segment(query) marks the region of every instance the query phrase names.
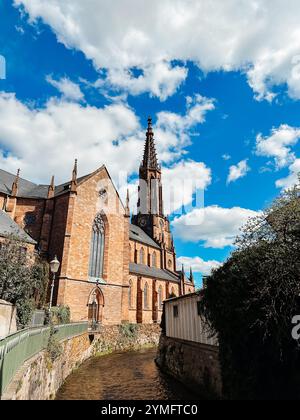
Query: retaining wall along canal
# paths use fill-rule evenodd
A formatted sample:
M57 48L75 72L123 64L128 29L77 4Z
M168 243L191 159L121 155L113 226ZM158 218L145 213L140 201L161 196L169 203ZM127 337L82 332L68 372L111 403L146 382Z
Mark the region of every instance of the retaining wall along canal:
M219 360L219 354L218 347L214 346L180 339L167 337L162 333L160 340L156 361L161 370L182 383L193 392L205 399L211 399L220 398L222 394L222 387L221 372Z
M53 399L67 377L86 360L91 357L116 351L123 351L143 348L146 346L157 346L159 341L160 329L158 325L130 325L125 324L118 326L109 326L101 327L100 331L96 333L86 333L75 336L62 342L62 353L56 360L52 361L47 351L42 351L38 353L33 357L25 362L23 366L17 371L2 397L5 400L44 400Z

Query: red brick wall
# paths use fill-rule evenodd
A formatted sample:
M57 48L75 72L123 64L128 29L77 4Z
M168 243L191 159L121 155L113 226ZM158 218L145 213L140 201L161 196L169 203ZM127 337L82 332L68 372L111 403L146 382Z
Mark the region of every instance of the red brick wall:
M129 321L132 323L138 322L147 323L152 323L157 317L157 322L161 321L162 312L162 308L155 305L156 301L158 304L158 298L157 294L161 286L162 292L162 299L163 301L167 298L166 293L166 282L162 280L154 279L143 277L138 278L138 276L131 274L129 278L132 284L132 305L129 310ZM169 287L171 292L172 287L176 295L179 296L180 287L178 283L172 282ZM148 308L145 308L144 303L144 289L146 282L148 285ZM157 310L157 316L154 314ZM138 321L137 318L137 313L138 315Z
M128 319L128 263L129 259L128 226L128 219L109 178L107 172L103 169L92 176L77 188L77 194L70 198L68 209L67 225L61 276L67 278L61 280L59 296L59 303L70 306L73 320L87 319L89 297L95 286L88 282L91 236L94 219L99 212L104 212L105 230L104 271L103 275L106 285L100 286L104 296L103 324L117 324ZM109 199L107 205L99 196L99 191L104 185L107 189Z
M45 204L45 200L30 199L22 198L17 198L17 202L14 216L14 220L35 240L39 243L41 231L43 219ZM25 219L27 214L31 215L35 218L35 222L32 224L26 224Z

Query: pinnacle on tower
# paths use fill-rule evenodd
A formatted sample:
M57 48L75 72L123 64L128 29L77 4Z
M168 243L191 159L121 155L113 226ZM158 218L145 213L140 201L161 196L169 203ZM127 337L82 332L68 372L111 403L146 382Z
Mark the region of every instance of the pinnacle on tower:
M12 186L12 196L15 197L17 196L19 183L20 175L20 169L18 169L17 174Z
M48 198L53 198L55 193L55 181L54 176L52 176L50 184L48 190Z
M126 217L130 217L130 202L129 189L127 189L126 205L125 210L125 215Z
M77 181L78 165L78 161L76 158L75 161L74 168L72 174L71 188L71 192L77 192Z
M159 164L158 163L155 145L153 128L152 125L152 119L150 116L148 119L148 128L146 134L146 140L144 154L143 161L141 166L144 168L156 170L160 171L161 169Z
M190 279L191 283L194 283L194 279L192 267L190 269Z

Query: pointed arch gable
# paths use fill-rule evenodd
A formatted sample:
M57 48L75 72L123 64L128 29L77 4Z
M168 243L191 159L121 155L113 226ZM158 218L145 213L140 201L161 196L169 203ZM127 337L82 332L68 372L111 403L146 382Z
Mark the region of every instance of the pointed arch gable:
M106 166L107 165L102 165L102 166L93 172L89 174L78 179L78 187L79 189L81 185L84 185L87 181L96 176L102 172L104 172L106 177L113 189L116 195L121 212L125 214L125 206L121 199L120 195L110 174Z
M103 292L99 286L97 286L93 289L92 289L89 295L87 304L89 305L89 304L93 303L95 297L99 299L100 304L104 307L105 305L105 300Z
M97 286L91 292L88 299L88 305L87 303L88 311L88 321L94 325L102 322L103 317L104 305L105 307L104 295L101 289Z

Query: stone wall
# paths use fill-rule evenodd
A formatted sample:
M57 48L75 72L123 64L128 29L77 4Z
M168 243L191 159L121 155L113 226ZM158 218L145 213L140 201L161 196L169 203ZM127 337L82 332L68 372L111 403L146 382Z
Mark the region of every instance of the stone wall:
M181 382L195 393L206 399L213 399L220 398L222 393L222 385L218 351L217 347L166 337L163 334L160 339L158 354L156 361L158 365L163 371Z
M11 304L2 300L0 300L0 339L5 337L10 334L12 334L17 331L16 320L16 311L15 307Z
M54 399L57 391L62 385L67 377L86 360L90 357L99 356L116 351L123 351L137 349L148 346L157 346L159 341L160 329L158 325L129 325L111 326L102 327L101 331L95 334L87 333L72 338L62 343L63 348L62 355L56 360L53 363L46 351L42 351L25 363L15 376L2 398L4 400L45 400Z
M160 333L160 327L156 324L125 324L118 326L104 327L101 333L95 335L93 346L93 352L95 355L103 353L109 353L115 351L120 351L133 350L145 347L146 346L158 346Z

